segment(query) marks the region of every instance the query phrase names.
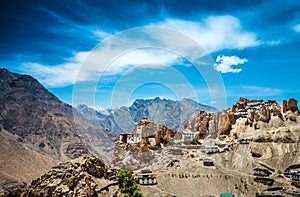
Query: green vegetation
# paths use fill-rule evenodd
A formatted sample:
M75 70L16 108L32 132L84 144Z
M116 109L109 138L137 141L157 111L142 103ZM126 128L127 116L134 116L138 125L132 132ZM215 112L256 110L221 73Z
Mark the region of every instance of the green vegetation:
M256 192L255 195L257 197L264 197L265 195L263 191L258 191L260 192Z
M113 196L113 197L117 197L117 196L119 192L119 190L115 190Z
M118 174L117 174L119 189L114 192L114 196L117 196L118 192L121 192L123 195L123 197L142 197L142 194L137 185L131 172L124 170L120 170Z
M179 178L188 178L191 176L186 172L180 172L179 174Z
M283 173L282 170L278 169L277 172L278 174L282 174Z
M248 187L247 180L241 178L241 182L243 183L245 190L248 190Z
M257 183L261 183L265 185L272 186L274 182L274 180L261 178L257 178L253 181L259 182Z

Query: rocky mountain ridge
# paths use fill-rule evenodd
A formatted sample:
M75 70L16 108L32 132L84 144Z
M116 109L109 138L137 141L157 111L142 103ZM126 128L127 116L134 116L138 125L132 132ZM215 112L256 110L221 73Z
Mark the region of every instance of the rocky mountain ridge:
M30 76L12 73L5 69L0 69L0 129L1 143L14 147L14 153L9 155L4 152L6 147L2 145L0 151L4 153L0 155L1 164L0 169L1 176L0 181L0 189L13 186L9 182L17 183L20 181L28 181L28 177L33 177L37 176L59 161L67 160L92 153L102 158L106 161L109 161L111 157L113 144L116 139L114 135L84 118L82 115L69 105L62 102L56 97L45 89L38 81ZM33 171L30 176L22 173L32 166L21 165L17 171L10 165L27 156L27 160L38 161L41 157L46 165L41 165L39 171L38 169L35 176ZM32 162L26 162L30 165L34 165ZM10 176L13 170L14 176ZM24 156L23 154L29 154Z
M143 118L147 118L154 121L159 124L165 125L170 128L174 130L179 130L183 129L185 122L192 118L196 114L203 110L209 112L215 112L218 110L216 108L201 104L198 103L190 99L185 98L185 99L178 101L173 101L169 99L161 99L157 97L153 99L139 99L135 100L131 106L127 107L122 107L114 109L110 109L105 111L101 110L96 110L92 108L85 105L78 105L76 108L87 118L95 123L100 125L108 130L113 132L117 135L120 133L129 133L133 127L135 122L137 122Z

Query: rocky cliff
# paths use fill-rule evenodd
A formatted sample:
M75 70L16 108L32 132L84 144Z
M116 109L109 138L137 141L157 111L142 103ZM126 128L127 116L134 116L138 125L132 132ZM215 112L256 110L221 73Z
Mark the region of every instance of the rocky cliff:
M282 105L278 104L276 101L250 100L242 98L236 103L230 109L214 113L201 112L185 124L185 129L199 133L199 139L212 138L210 139L228 140L230 141L255 134L267 131L274 131L277 129L284 127L289 127L293 125L297 126L297 120L299 115L299 111L296 99L290 99L288 102L284 100Z
M0 135L3 140L10 144L14 144L16 152L10 155L4 154L0 154L2 165L0 167L0 173L4 174L0 179L1 186L13 176L15 181L20 179L25 180L28 175L22 173L29 167L24 165L16 171L11 171L10 165L13 161L17 162L26 152L22 152L22 147L27 149L28 156L27 160L31 159L38 162L39 154L41 154L45 161L57 161L66 160L93 153L94 154L101 157L109 162L114 142L116 139L113 135L86 119L71 106L62 102L49 92L35 79L27 75L21 75L12 73L4 69L0 69ZM56 162L49 162L49 165L39 166L44 170ZM35 175L40 175L41 170ZM28 177L33 177L33 173ZM1 149L6 148L1 146Z
M131 130L132 137L136 136L140 136L141 138L137 137L136 141L125 143L120 141L116 143L112 160L111 164L120 168L128 170L137 170L156 163L160 160L161 156L161 151L163 151L165 146L169 146L172 142L172 139L176 136L177 132L169 128L164 125L161 125L147 119L143 119L142 121L136 122L132 131Z
M158 97L154 99L139 99L135 100L131 106L127 107L122 107L105 111L101 110L95 110L85 105L80 105L76 107L85 117L118 135L120 133L126 133L130 132L133 127L135 122L137 122L142 118L147 118L155 121L156 123L164 125L174 130L182 130L185 123L200 111L215 112L217 111L217 109L206 105L200 104L190 99L185 99L178 101L173 101L169 99L161 99Z

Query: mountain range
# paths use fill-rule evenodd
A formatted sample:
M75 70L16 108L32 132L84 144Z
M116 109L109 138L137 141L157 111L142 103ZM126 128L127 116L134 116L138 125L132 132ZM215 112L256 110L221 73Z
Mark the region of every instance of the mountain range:
M51 195L64 196L112 196L119 187L115 173L120 169L133 171L138 178L138 171L146 168L152 170L157 180L157 185L139 187L144 196L218 196L224 192L238 196L250 196L262 192L268 196L279 196L283 193L299 195L300 190L299 180L300 164L299 146L300 140L300 113L297 100L292 98L280 104L273 100L250 100L243 97L229 109L218 112L215 108L200 104L190 99L175 101L167 99L137 99L131 106L105 110L79 105L76 109L58 99L31 76L12 73L4 69L0 69L0 196L7 190L5 196L47 196ZM119 142L115 134L126 133L121 135ZM214 147L215 152L206 152Z
M148 118L146 119L152 120L159 124L165 125L170 128L174 130L182 130L186 122L201 111L214 112L218 110L213 107L198 103L191 99L184 98L183 100L175 101L168 99L162 99L157 97L153 99L139 99L135 100L131 106L105 110L97 110L93 108L83 104L77 106L76 109L82 113L86 118L117 135L121 133L128 133L133 129L134 123L139 121L143 118Z

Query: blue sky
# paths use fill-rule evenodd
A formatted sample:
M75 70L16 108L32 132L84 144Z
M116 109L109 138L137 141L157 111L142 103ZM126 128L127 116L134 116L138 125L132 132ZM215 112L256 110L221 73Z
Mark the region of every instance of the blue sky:
M81 0L65 1L12 0L1 3L0 10L1 29L0 34L0 67L18 73L32 75L63 101L74 105L82 103L97 107L116 107L130 104L135 98L150 98L158 96L172 99L191 98L203 103L221 108L229 107L242 96L252 99L275 99L279 102L292 97L300 100L300 89L298 80L300 56L300 2L291 0L277 0L215 1L204 0L192 1L175 0L171 1L85 1Z

